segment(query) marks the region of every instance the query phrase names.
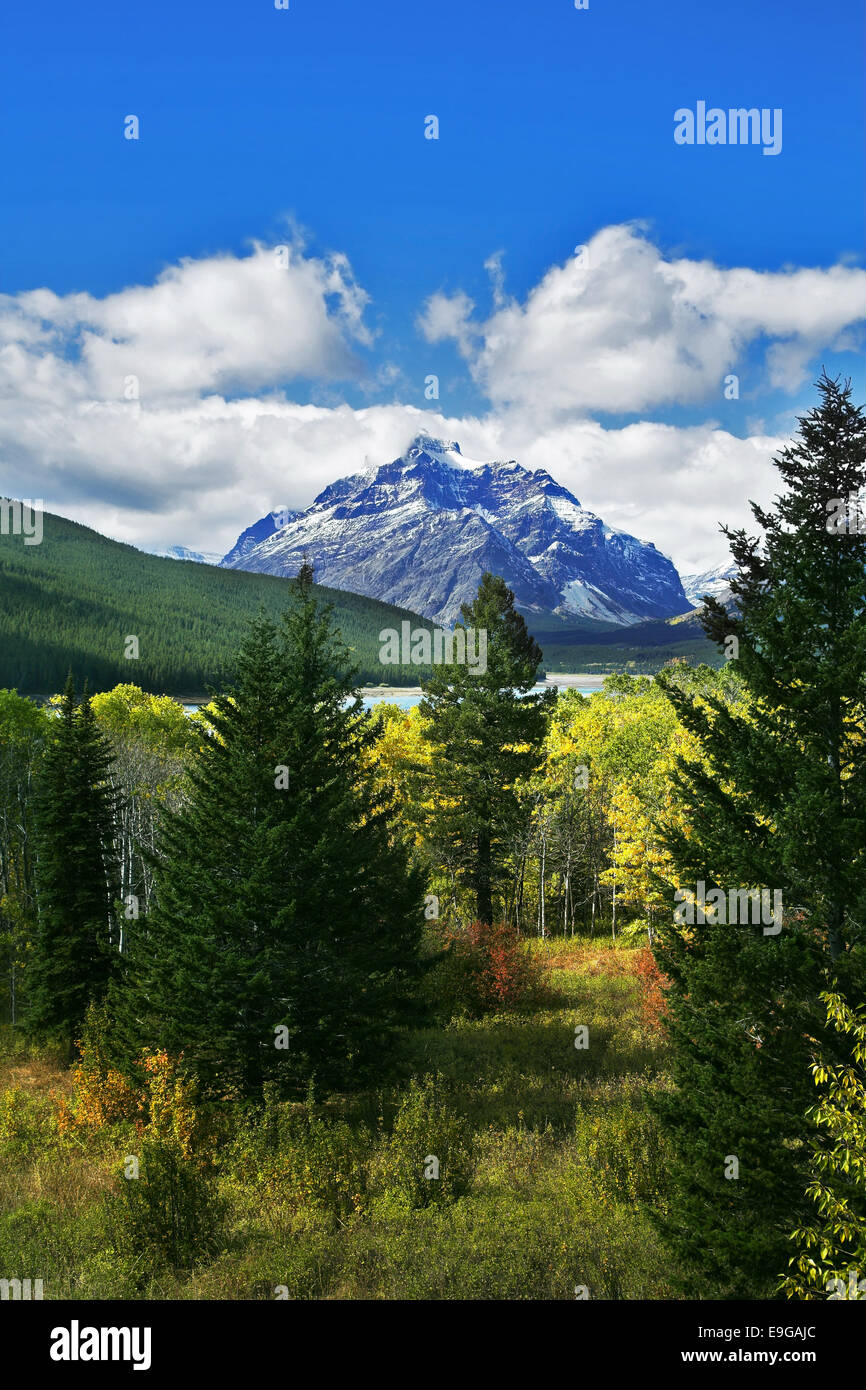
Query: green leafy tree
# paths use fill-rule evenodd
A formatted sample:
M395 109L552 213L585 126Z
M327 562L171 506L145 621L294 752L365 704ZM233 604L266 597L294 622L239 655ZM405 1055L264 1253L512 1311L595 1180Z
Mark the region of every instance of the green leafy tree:
M117 840L118 865L124 909L120 919L121 946L123 950L125 921L148 909L152 885L152 859L156 849L156 834L160 807L177 805L181 794L185 762L200 739L197 717L187 715L181 703L169 696L157 696L125 683L108 692L92 695L91 704L98 726L108 740L113 756L112 775L120 806Z
M664 1229L693 1281L696 1272L721 1292L766 1293L786 1265L788 1234L803 1218L809 1147L808 1061L816 1039L834 1057L820 995L830 968L857 993L862 970L858 949L866 904L866 714L866 623L864 619L865 534L828 531L834 507L866 484L866 416L851 401L850 388L822 376L819 405L800 420L800 436L775 459L785 489L770 512L752 504L764 538L726 530L738 568L730 610L709 599L703 620L708 635L737 660L743 699L659 677L683 725L697 739L699 755L681 758L674 782L679 814L663 836L679 876L671 887L782 892L782 929L752 923L750 910L701 922L665 923L655 942L658 963L671 982L667 1013L674 1050L675 1091L657 1104L676 1154L675 1199Z
M306 567L280 630L263 617L253 624L237 658L238 681L231 695L218 696L202 715L209 732L191 763L188 801L176 812L166 812L155 878L156 905L133 942L125 999L128 1036L147 1043L155 1038L172 1053L182 1052L208 1093L259 1095L267 1081L290 1093L314 1077L320 1087L344 1086L385 1069L394 1050L394 1031L412 1018L422 924L422 884L408 863L387 796L374 790L365 752L375 728L351 694L355 674L332 626L330 608L319 605Z
M479 652L482 633L486 642L486 670L456 661L439 666L425 685L421 710L431 748L430 774L434 804L427 832L434 846L438 844L472 891L477 918L489 924L493 918L493 900L507 879L506 859L525 814L518 792L519 781L529 776L540 763L547 719L546 708L555 692L532 693L543 655L514 606L514 595L501 578L485 573L474 601L461 607L462 627L476 634L472 649Z
M96 725L86 686L79 703L71 673L56 717L51 721L50 736L34 777L37 842L36 880L38 904L38 926L28 963L29 1028L58 1034L71 1044L82 1024L89 1003L104 998L116 963L118 938L115 908L120 884L113 881L117 802L111 783L111 752Z
M788 1297L811 1299L829 1296L838 1299L866 1299L866 1005L852 1009L840 995L827 991L821 995L827 1007L828 1021L840 1038L854 1039L847 1060L835 1064L819 1058L810 1067L816 1085L821 1088L821 1100L809 1113L818 1131L812 1161L816 1173L807 1194L816 1205L821 1219L797 1229L792 1237L802 1248L790 1261L792 1272L781 1284Z

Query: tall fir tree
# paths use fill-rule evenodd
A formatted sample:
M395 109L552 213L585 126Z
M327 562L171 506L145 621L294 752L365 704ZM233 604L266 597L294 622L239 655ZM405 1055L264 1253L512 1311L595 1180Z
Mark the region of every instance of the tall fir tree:
M263 618L254 623L238 657L236 684L231 694L216 697L207 736L190 773L189 798L179 812L166 817L155 878L156 909L140 924L128 964L122 1005L128 1035L139 1043L157 1041L173 1053L182 1052L208 1094L259 1096L266 1081L288 1094L300 1092L312 1077L319 1088L345 1087L388 1069L396 1030L413 1018L423 917L421 880L409 865L389 800L374 791L364 752L375 732L359 700L350 701L355 678L347 651L332 628L331 609L317 601L311 568L305 564L280 630Z
M474 630L473 653L479 652L479 634L486 634L486 669L456 661L440 665L425 684L421 708L432 749L430 773L433 808L427 828L432 841L448 847L450 862L458 867L474 896L477 919L492 923L495 899L505 877L505 862L524 815L516 787L538 767L552 692L533 692L543 655L514 606L514 595L502 578L485 573L473 603L461 607L462 627Z
M34 778L37 837L36 879L39 922L27 968L28 1025L32 1032L50 1032L70 1043L77 1037L89 1004L104 998L117 960L118 936L115 910L120 891L114 848L117 813L116 795L111 784L111 750L96 725L85 684L80 703L76 699L74 680L70 673L57 717L52 721L50 737Z
M770 1295L788 1262L790 1231L805 1222L811 1139L807 1112L812 1104L810 1062L816 1043L831 1060L839 1041L829 1031L820 992L837 979L851 999L863 997L862 923L866 920L866 533L833 525L841 500L859 496L866 483L866 416L851 400L850 386L824 376L819 381L820 404L799 421L799 436L775 461L785 488L770 511L751 505L764 538L725 529L737 567L731 609L708 599L704 619L706 632L735 659L744 688L743 700L701 694L671 675L660 678L683 724L700 741L700 757L681 761L676 781L683 824L667 827L665 838L678 872L677 888L781 891L783 925L716 921L666 924L655 941L656 959L671 981L667 1005L676 1089L657 1103L675 1154L674 1199L663 1226L695 1294Z

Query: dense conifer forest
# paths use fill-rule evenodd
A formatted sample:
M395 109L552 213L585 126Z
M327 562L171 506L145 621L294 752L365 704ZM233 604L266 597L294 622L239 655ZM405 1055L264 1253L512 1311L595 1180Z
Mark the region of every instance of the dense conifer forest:
M61 689L70 668L97 690L131 679L149 691L199 696L209 688L222 688L233 676L236 650L245 625L261 608L272 618L286 605L287 580L151 556L51 513L45 515L43 543L27 546L19 535L0 535L0 683L33 694ZM549 616L525 615L543 650L545 670L651 673L671 658L717 665L719 654L701 631L696 617L673 623L642 623L628 629L591 621L575 624ZM433 626L418 615L363 596L322 587L323 596L335 605L339 625L364 684L416 685L429 668L417 665L381 666L378 633L410 619L413 629ZM125 638L133 634L140 640L137 661L125 658Z
M272 619L285 608L288 580L152 556L48 512L41 544L27 545L20 535L0 534L0 685L40 694L62 689L70 668L95 691L129 680L156 693L200 695L210 688L222 689L233 677L237 650L246 625L262 609ZM358 595L323 589L323 597L334 602L342 635L358 667L362 684L417 684L419 667L381 666L379 632L409 619L415 627L431 626L414 614ZM138 659L126 658L126 638L138 637Z

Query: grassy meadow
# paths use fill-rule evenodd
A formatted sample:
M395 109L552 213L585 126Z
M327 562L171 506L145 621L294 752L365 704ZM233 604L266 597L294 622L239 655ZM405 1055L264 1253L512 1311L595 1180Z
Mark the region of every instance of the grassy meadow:
M0 1268L43 1280L45 1299L627 1299L675 1297L669 1259L654 1232L648 1212L666 1203L666 1164L661 1137L645 1103L651 1090L667 1086L665 1049L647 951L595 939L527 940L523 949L537 959L545 994L540 1007L475 1018L454 1018L405 1035L402 1078L392 1089L317 1102L201 1107L167 1060L155 1054L138 1093L100 1060L99 1039L86 1044L77 1070L4 1034L0 1059ZM439 1160L439 1178L428 1176L431 1157Z

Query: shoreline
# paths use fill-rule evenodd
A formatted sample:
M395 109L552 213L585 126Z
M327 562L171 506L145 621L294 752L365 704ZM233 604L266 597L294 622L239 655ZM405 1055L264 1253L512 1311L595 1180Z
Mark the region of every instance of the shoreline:
M550 674L539 686L550 688L558 687L563 689L580 688L593 692L601 689L607 673L579 673ZM420 697L423 693L421 685L407 686L378 685L358 687L357 693L363 698L378 697L384 699L403 696ZM209 694L184 693L182 694L171 694L170 698L185 706L202 706L212 698ZM50 695L26 693L26 697L39 703L46 703Z
M608 673L578 673L551 674L539 685L547 687L576 688L581 687L593 690L601 690L605 678ZM394 686L380 685L359 687L358 693L363 697L410 696L423 694L421 686Z

